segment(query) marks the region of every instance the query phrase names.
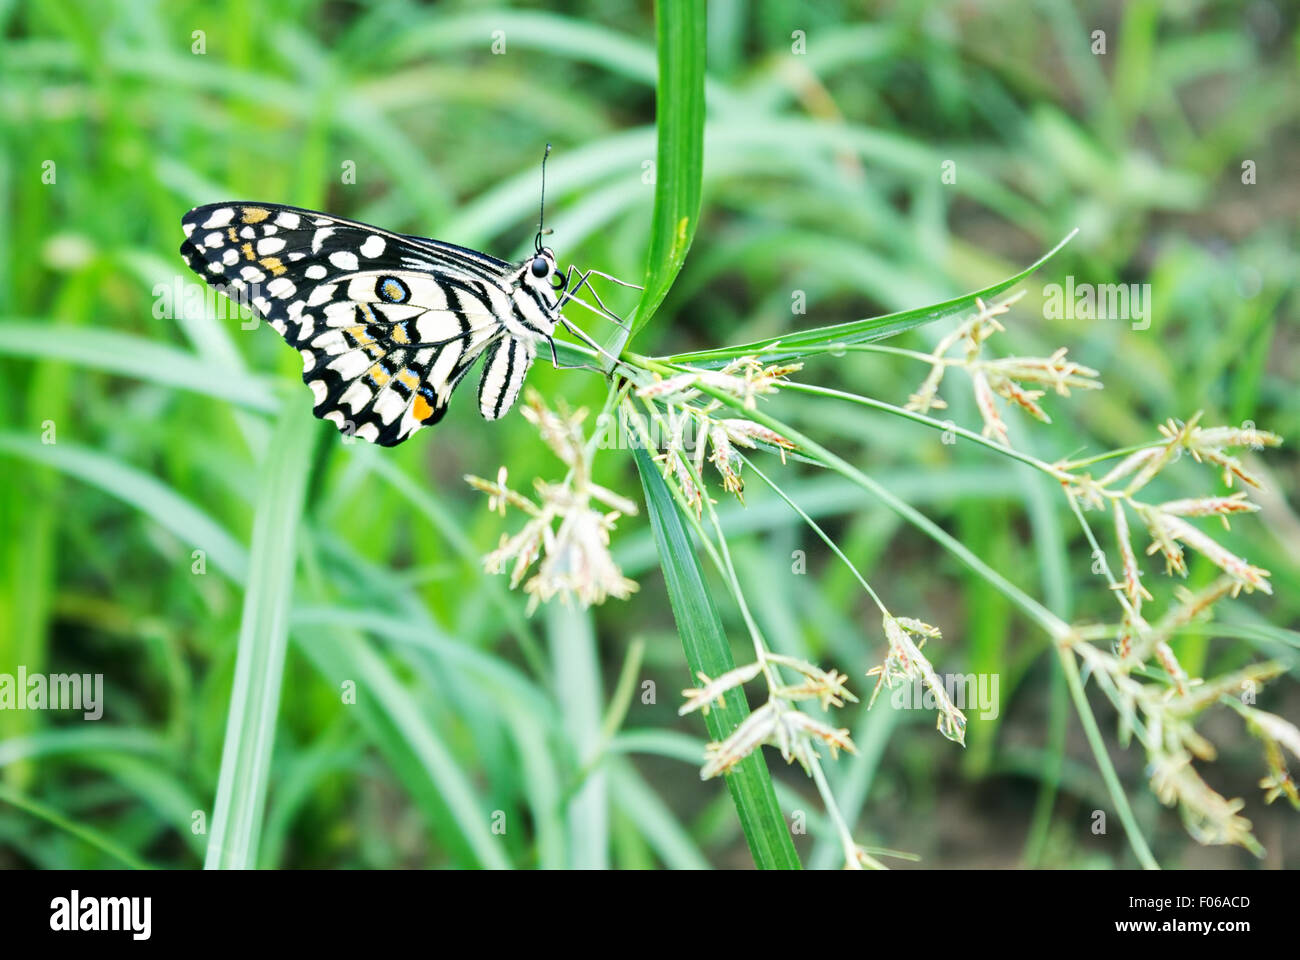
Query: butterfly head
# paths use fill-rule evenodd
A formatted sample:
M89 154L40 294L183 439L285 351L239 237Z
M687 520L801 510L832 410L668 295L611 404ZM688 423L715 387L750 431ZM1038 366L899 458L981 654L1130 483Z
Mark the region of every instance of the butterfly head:
M524 282L537 289L549 288L554 291L562 291L568 281L560 270L553 251L548 247L538 246L534 257L530 258L525 269Z

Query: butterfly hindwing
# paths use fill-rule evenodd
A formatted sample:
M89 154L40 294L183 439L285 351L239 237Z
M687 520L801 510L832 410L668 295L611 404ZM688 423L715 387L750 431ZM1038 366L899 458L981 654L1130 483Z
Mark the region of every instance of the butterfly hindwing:
M490 421L498 419L511 409L519 395L526 375L535 357L535 347L532 341L504 335L488 347L480 383L479 398L481 416Z
M187 238L180 250L193 270L212 284L247 303L303 355L303 379L313 391L315 416L333 421L343 432L391 446L443 417L451 393L481 353L499 341L505 329L500 318L514 309L507 277L513 267L493 257L453 245L403 236L316 212L270 204L232 203L195 207L182 221Z

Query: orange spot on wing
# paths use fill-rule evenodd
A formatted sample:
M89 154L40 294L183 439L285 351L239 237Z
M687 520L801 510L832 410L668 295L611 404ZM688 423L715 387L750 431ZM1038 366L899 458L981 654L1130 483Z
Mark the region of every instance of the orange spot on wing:
M422 422L428 419L433 413L433 409L422 395L417 394L414 401L412 412L416 419Z
M366 335L366 329L364 325L356 325L343 328L344 333L352 339L351 347L359 347L373 342L373 339Z

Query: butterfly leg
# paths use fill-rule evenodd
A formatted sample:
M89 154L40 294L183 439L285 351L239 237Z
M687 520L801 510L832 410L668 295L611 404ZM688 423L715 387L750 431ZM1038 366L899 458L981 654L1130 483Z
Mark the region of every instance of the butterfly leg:
M618 358L611 354L603 347L584 332L564 317L560 315L559 320L565 327L568 331L572 333L603 356L610 360L612 364L618 364ZM597 372L607 373L608 371L592 368L597 370Z
M569 286L577 266L571 265L566 280L566 292L561 301L561 306L565 299L572 300L585 306L582 300L576 298L576 292L585 285L598 305L600 311L592 311L602 313L607 319L624 329L628 329L627 323L604 304L594 286L590 284L589 279L593 274L598 276L607 277L615 282L625 286L640 288L633 284L625 283L593 269L589 269L581 274L576 285Z
M639 290L645 290L642 286L622 280L611 275L595 269L588 269L587 275L594 275L610 281L619 285Z
M585 369L600 373L604 373L601 369L590 364L585 363L579 364L559 364L558 355L554 340L553 338L548 338L547 341L552 354L552 361L554 369L560 370L569 369ZM565 324L567 329L572 329L566 321Z

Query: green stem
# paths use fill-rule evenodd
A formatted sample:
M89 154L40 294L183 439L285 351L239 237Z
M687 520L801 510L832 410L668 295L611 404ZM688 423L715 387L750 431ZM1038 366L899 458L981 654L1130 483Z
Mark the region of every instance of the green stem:
M1099 769L1133 851L1144 868L1151 870L1160 869L1139 829L1125 794L1106 750L1105 743L1087 700L1073 652L1059 645L1057 649L1065 675L1068 687Z
M720 390L702 385L700 391L743 413L747 417L776 431L874 495L895 512L934 539L1002 593L1048 633L1061 655L1068 680L1072 677L1078 691L1071 690L1097 763L1135 854L1145 868L1159 868L1138 829L1130 808L1085 698L1073 654L1068 649L1077 639L1069 625L989 566L971 551L923 514L900 499L844 460L794 429L757 409L747 409L743 402Z
M1166 445L1168 441L1158 440L1132 445L1128 447L1108 451L1086 458L1060 463L1059 468L1063 470L1072 472L1081 467L1085 467L1100 462L1125 456L1148 449Z
M781 390L836 398L872 408L940 430L957 435L1040 470L1058 480L1068 479L1068 475L1059 468L1033 456L1003 445L966 428L958 426L949 421L942 421L927 415L872 398L820 386L792 382L781 384Z
M1072 633L1070 626L1004 577L930 519L840 457L788 425L756 409L748 409L743 402L720 390L700 384L697 389L739 411L746 417L779 433L835 470L865 489L908 522L924 531L1006 596L1039 625L1057 642L1067 641Z

